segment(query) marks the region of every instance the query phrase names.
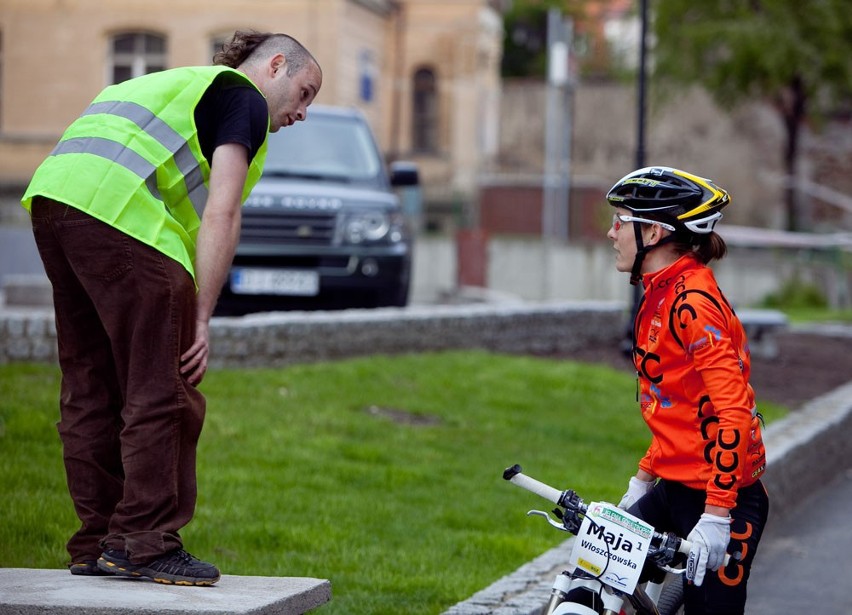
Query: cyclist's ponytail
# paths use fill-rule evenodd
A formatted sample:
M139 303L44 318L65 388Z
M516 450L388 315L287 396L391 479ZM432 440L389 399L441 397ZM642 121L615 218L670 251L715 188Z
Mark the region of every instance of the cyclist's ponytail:
M723 238L714 231L706 234L685 233L681 232L675 234L673 242L673 247L676 253L680 255L688 253L693 253L702 263L707 264L714 260L721 260L727 253L727 246Z

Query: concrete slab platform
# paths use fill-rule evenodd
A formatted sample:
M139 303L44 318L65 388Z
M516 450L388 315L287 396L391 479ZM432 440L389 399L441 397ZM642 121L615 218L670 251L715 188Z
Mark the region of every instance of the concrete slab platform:
M116 577L88 577L71 575L67 570L0 568L0 614L5 615L157 615L182 613L196 615L300 615L323 605L331 599L331 585L328 580L298 577L264 577L223 575L218 583L210 587L183 587L164 585L145 580Z

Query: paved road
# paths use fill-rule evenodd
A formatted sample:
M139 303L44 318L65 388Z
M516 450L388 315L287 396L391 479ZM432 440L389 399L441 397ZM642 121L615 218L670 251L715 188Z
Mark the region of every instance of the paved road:
M747 615L805 614L852 615L852 524L849 520L849 512L852 508L852 470L847 470L813 495L805 504L797 506L794 513L773 521L771 517L760 545L749 585Z

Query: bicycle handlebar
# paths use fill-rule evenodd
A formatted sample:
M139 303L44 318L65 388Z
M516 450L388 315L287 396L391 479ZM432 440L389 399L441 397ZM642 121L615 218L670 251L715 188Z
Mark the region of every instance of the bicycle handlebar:
M692 547L692 543L687 539L678 537L676 550L677 552L688 556ZM728 565L732 557L737 561L741 560L742 554L740 551L733 554L725 553L725 554L722 566L724 567ZM655 536L659 534L656 531Z
M560 505L564 492L560 491L522 473L522 469L520 465L516 464L503 472L503 478L522 488L523 488L557 505Z
M549 501L559 506L565 506L584 514L588 507L579 498L573 497L574 493L570 491L560 491L523 473L520 465L516 464L503 471L504 479ZM692 543L684 538L676 537L676 542L675 550L681 554L688 555L691 549ZM653 535L656 540L666 541L669 535L655 531ZM726 553L723 565L728 565L731 555Z

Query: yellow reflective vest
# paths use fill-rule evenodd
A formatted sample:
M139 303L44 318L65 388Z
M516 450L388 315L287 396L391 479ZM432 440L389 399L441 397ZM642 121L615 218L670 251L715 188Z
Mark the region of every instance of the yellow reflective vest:
M37 169L22 199L22 205L30 211L33 196L43 196L75 207L149 245L181 263L194 278L195 241L208 194L210 165L202 153L194 120L194 109L208 88L218 76L256 86L241 72L222 66L177 68L154 73L107 87L68 128L52 152ZM250 165L242 196L244 202L260 177L267 150L266 138Z

